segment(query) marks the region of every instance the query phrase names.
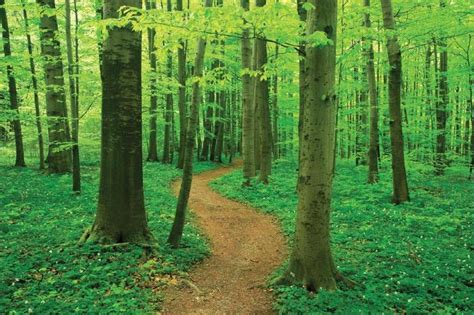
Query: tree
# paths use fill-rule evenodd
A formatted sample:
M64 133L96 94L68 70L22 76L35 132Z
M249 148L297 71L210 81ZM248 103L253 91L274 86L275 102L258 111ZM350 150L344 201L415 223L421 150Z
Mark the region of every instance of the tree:
M184 167L184 162L186 143L186 126L187 122L186 115L187 110L186 101L186 43L181 39L179 43L178 54L178 81L179 85L178 96L179 120L180 125L179 142L179 153L177 167L181 169ZM183 0L177 0L176 11L183 11Z
M178 248L183 234L186 215L186 210L192 185L193 161L193 157L198 119L199 108L201 101L201 85L200 81L203 75L204 59L206 44L206 39L201 37L197 42L197 48L194 66L194 77L192 88L192 96L190 114L188 121L186 140L185 158L184 163L183 173L173 225L168 238L168 243L174 248ZM208 8L212 6L212 0L205 0L205 7Z
M241 47L242 73L242 120L243 124L242 128L243 156L243 176L245 180L244 185L250 185L250 179L256 175L256 171L254 155L254 151L255 149L254 144L255 130L253 113L254 111L251 95L251 79L250 75L251 65L251 59L252 51L249 36L251 35L247 24L244 24L244 28L242 32ZM249 0L241 0L241 6L245 11L249 11Z
M337 0L310 0L309 2L314 8L308 11L306 33L309 37L316 32L324 32L331 43L319 45L308 43L306 47L305 71L306 75L304 114L301 118L303 122L300 150L298 188L298 205L296 221L296 229L293 249L291 253L289 267L280 282L301 284L310 291L317 291L321 288L329 290L336 290L336 279L340 277L334 263L330 247L329 223L334 162L336 101L335 86L337 6Z
M150 67L150 106L149 133L149 137L148 152L147 161L154 162L158 162L157 141L157 107L158 109L157 80L156 76L157 74L157 61L155 43L155 32L154 28L148 28L147 32L148 40L148 51ZM145 0L146 9L149 10L156 9L156 0Z
M18 106L19 100L13 66L10 62L7 66L8 86L10 101L10 108L17 117L13 118L11 122L12 128L14 132L16 153L15 167L21 167L27 166L24 159L24 151L23 138L21 124L19 117L19 111ZM3 31L2 30L3 48L5 57L10 59L11 55L10 32L5 6L5 0L0 0L0 18Z
M162 163L168 164L172 163L172 153L173 129L173 95L170 91L165 97L166 102L165 113L164 135L163 144L163 154ZM172 52L167 50L166 61L166 73L168 80L172 81L173 71L173 65ZM172 11L172 7L171 0L167 0L167 11L170 12Z
M26 36L28 53L30 70L33 89L35 109L35 120L37 129L38 137L39 164L39 169L41 170L45 169L44 141L43 136L43 130L41 121L41 117L40 104L38 92L38 84L36 76L36 68L35 63L33 57L33 46L29 29L29 22L24 0L22 0L22 10L24 22L24 27Z
M258 145L256 148L258 151L260 166L259 180L267 185L268 181L268 176L271 175L272 159L272 134L270 110L269 85L269 81L265 75L265 68L267 61L267 43L263 34L260 34L255 40L254 44L255 64L255 68L258 73L254 80L255 88L254 98L255 102L255 108L259 113L255 116L259 118L256 123L257 137L259 137ZM256 0L257 7L262 7L266 4L266 0Z
M75 192L80 192L81 190L80 161L78 137L79 137L79 108L78 79L77 64L78 60L74 61L73 52L71 24L71 9L70 0L65 0L65 10L66 24L65 22L66 36L67 55L68 67L69 87L72 121L72 173L73 181L72 190ZM74 4L76 6L75 1ZM77 27L77 20L76 25Z
M46 90L46 107L48 119L49 151L47 160L48 162L48 172L53 173L59 173L70 172L71 168L70 131L67 112L64 82L63 64L61 54L60 43L57 36L58 28L58 24L56 15L50 13L55 10L55 0L36 0L41 7L40 30L41 50L41 54L43 58L43 66L45 78Z
M152 242L153 238L148 228L144 202L142 159L142 135L141 62L141 34L132 30L130 25L122 27L109 26L103 49L102 118L102 136L99 198L95 221L91 229L85 232L80 242L117 243L127 242L140 244ZM104 5L104 19L113 19L118 17L118 10L123 6L141 8L141 0L105 0Z
M383 24L387 34L387 50L390 67L389 74L389 101L390 123L390 134L392 154L392 176L393 190L392 203L399 204L410 200L409 196L407 178L405 164L404 147L402 125L401 102L401 77L402 61L401 52L397 36L394 32L396 31L395 23L393 15L391 0L381 0L382 11L383 15Z
M365 45L364 50L366 61L366 71L369 95L370 113L369 143L368 162L369 169L368 174L368 183L372 184L378 182L378 154L379 140L378 117L378 99L376 83L374 60L374 53L373 44L371 39L367 39ZM371 28L370 14L367 11L364 16L364 25L367 29ZM370 0L363 0L365 8L370 10Z

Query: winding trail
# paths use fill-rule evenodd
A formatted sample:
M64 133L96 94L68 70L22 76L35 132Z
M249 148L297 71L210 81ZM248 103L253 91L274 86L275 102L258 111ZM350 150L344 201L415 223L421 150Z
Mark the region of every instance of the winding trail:
M239 167L240 163L227 167L223 167L202 173L194 176L189 206L197 218L197 222L210 241L212 254L206 259L191 270L188 281L181 281L180 285L168 287L165 292L164 314L272 314L272 295L265 287L265 282L267 278L274 269L281 264L287 253L286 243L275 219L269 215L259 213L250 207L223 197L208 187L211 181L224 175ZM179 190L179 181L174 183L173 188L176 195Z

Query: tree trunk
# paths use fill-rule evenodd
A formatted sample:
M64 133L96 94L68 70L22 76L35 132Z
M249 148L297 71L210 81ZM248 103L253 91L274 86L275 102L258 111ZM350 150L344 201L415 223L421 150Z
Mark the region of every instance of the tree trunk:
M25 167L26 165L24 157L24 149L22 131L19 115L19 102L17 90L16 80L14 76L13 66L8 62L7 69L8 83L10 102L10 109L18 116L11 121L12 128L14 132L16 153L15 166L20 167ZM10 33L5 6L5 0L0 0L0 17L3 30L2 34L4 55L8 58L11 57Z
M141 71L141 34L132 30L130 25L119 28L114 26L108 29L109 33L105 40L103 53L102 124L102 142L99 198L95 221L91 230L86 232L81 240L102 243L115 243L128 242L141 244L153 241L153 237L148 229L144 201L142 165L142 128ZM119 7L128 6L141 8L141 0L106 0L104 4L104 18L117 18Z
M209 160L209 156L212 149L211 145L212 145L213 138L212 125L212 121L214 113L215 101L216 103L215 96L215 92L211 87L211 91L208 92L207 103L206 105L207 107L203 114L204 139L203 143L200 160L205 161ZM215 69L214 62L212 68Z
M222 156L224 144L225 123L226 111L227 113L226 104L226 93L223 89L218 95L219 100L218 100L220 108L220 115L217 115L216 130L216 144L215 148L213 161L215 162L222 163Z
M401 53L397 37L396 35L387 34L387 49L390 67L389 76L389 101L390 123L390 132L392 155L392 173L393 190L392 203L399 204L410 200L409 195L405 164L404 149L402 126L401 101L401 72L402 64ZM391 0L381 0L384 27L387 32L395 32L395 23L393 15Z
M339 276L332 258L330 243L329 223L334 160L336 106L335 83L336 49L335 44L315 47L309 44L306 47L306 69L307 83L304 108L305 115L299 118L304 120L302 131L298 186L298 205L294 246L290 258L289 267L281 282L301 284L310 291L317 291L321 288L328 290L336 290L336 280ZM308 11L307 34L311 34L316 31L324 31L332 42L336 43L337 11L337 2L333 0L309 0L315 9Z
M437 72L438 94L436 105L436 124L437 128L436 145L435 168L435 175L443 175L446 167L446 132L447 108L449 100L447 75L448 67L448 59L447 44L445 39L438 40L438 46L440 51L439 66L439 71ZM443 10L446 6L446 0L440 0L440 5Z
M166 94L165 123L164 137L163 148L163 156L162 163L171 164L172 162L173 140L174 135L173 130L173 94L171 93ZM172 51L168 50L167 53L167 77L170 82L173 78L172 76L173 64ZM172 7L171 0L167 0L166 4L167 6L167 11L170 12L172 11Z
M177 167L181 169L184 167L184 162L186 143L186 127L187 123L186 114L187 111L186 104L186 44L184 41L180 41L180 45L178 49L178 83L180 84L178 94L179 121L180 125L179 154L178 160ZM177 11L183 11L183 0L177 0L177 5L176 7Z
M249 29L245 28L242 33L241 46L242 72L242 139L243 161L243 175L246 185L250 185L250 179L256 175L256 169L254 155L255 148L254 145L255 140L254 111L251 89L253 88L251 85L251 77L249 73L252 68L252 52L251 43L249 37ZM241 0L241 6L245 11L249 11L249 0Z
M368 161L369 168L368 173L368 184L376 183L378 180L378 154L379 140L378 117L378 100L376 82L374 60L374 52L372 40L368 39L365 46L366 64L366 70L369 94L370 112L370 123ZM371 28L370 13L365 14L364 24L366 28ZM370 7L370 0L364 0L364 5L368 10Z
M67 68L68 72L70 100L72 124L72 188L73 192L80 193L81 189L80 165L79 146L78 140L79 136L79 98L76 80L78 79L78 73L76 73L77 65L74 60L73 53L71 22L71 9L70 0L65 0L65 21L67 56L68 66Z
M182 237L184 226L187 206L191 189L193 176L193 154L195 143L196 131L198 123L198 116L201 99L201 91L200 80L203 75L204 58L206 45L206 38L199 38L197 44L197 49L195 61L194 74L196 80L193 81L193 87L191 105L191 113L188 121L187 132L184 167L181 185L177 203L176 212L172 228L168 238L168 243L174 248L178 248ZM212 3L212 0L206 0L205 7L211 7Z
M70 135L64 85L64 81L63 64L62 60L59 40L57 39L58 25L56 15L51 15L50 10L55 8L55 4L54 0L37 0L37 2L42 8L40 24L41 53L44 60L43 66L45 75L46 93L46 105L48 120L49 150L48 157L48 172L53 173L62 173L71 171L71 156L70 143L71 139Z
M148 152L147 161L152 162L158 162L157 139L157 118L158 114L157 111L158 107L157 74L157 61L155 43L155 32L154 28L150 28L147 30L148 42L148 50L150 69L150 107L149 111L150 115L149 122L149 131ZM146 9L149 10L156 9L156 0L145 0Z
M24 0L22 2L22 10L23 14L25 31L27 42L27 46L29 59L29 63L34 96L35 112L36 119L35 119L38 136L39 163L39 169L41 170L45 169L44 141L41 120L41 115L39 98L38 91L38 85L36 75L36 69L33 57L33 47L29 30L29 26L28 15L26 9Z
M272 110L273 112L272 119L273 117L272 130L273 134L272 138L273 144L272 143L273 153L273 159L276 160L280 158L280 152L281 150L279 142L279 127L278 123L279 119L278 93L278 82L279 78L278 73L274 75L273 80ZM278 60L279 48L276 44L275 51L275 60Z

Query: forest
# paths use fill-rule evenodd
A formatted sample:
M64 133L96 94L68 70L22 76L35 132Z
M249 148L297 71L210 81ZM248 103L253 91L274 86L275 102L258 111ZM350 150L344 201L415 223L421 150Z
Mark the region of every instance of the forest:
M466 0L75 0L0 0L0 314L474 314L474 94L474 3Z

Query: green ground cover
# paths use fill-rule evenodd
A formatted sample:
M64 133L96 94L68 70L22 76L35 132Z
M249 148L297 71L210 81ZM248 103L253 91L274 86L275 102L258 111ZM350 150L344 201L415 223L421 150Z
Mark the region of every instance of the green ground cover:
M474 312L473 254L474 244L474 186L472 181L467 181L467 168L451 167L443 177L435 177L431 167L411 162L408 168L412 202L397 206L390 204L391 182L388 160L383 166L380 183L373 185L366 184L366 167L354 167L352 161L339 162L334 185L332 223L332 242L337 264L343 274L359 284L355 289L324 292L314 295L299 287L274 287L277 298L275 306L280 313L305 314L336 313L341 314L364 313L470 313ZM279 218L283 230L290 240L294 230L294 221L297 199L295 192L296 178L296 161L279 161L275 165L270 185L255 184L251 187L242 187L242 171L236 171L213 182L212 187L228 197L247 203Z
M170 182L181 174L174 167L157 163L144 165L146 207L148 211L149 226L159 243L158 257L145 262L142 258L143 248L127 246L111 248L88 245L81 247L76 245L83 231L93 223L96 207L99 171L97 161L84 164L82 170L83 192L79 197L70 192L71 175L44 175L31 168L20 169L6 166L11 161L1 160L0 165L0 293L0 313L23 314L30 312L37 314L54 313L58 314L85 313L150 313L159 308L162 297L159 292L160 285L173 280L169 275L183 273L193 264L210 253L206 241L195 227L187 223L181 249L171 250L165 243L174 216L175 198L169 190ZM201 171L215 167L212 163L198 163L195 170Z

